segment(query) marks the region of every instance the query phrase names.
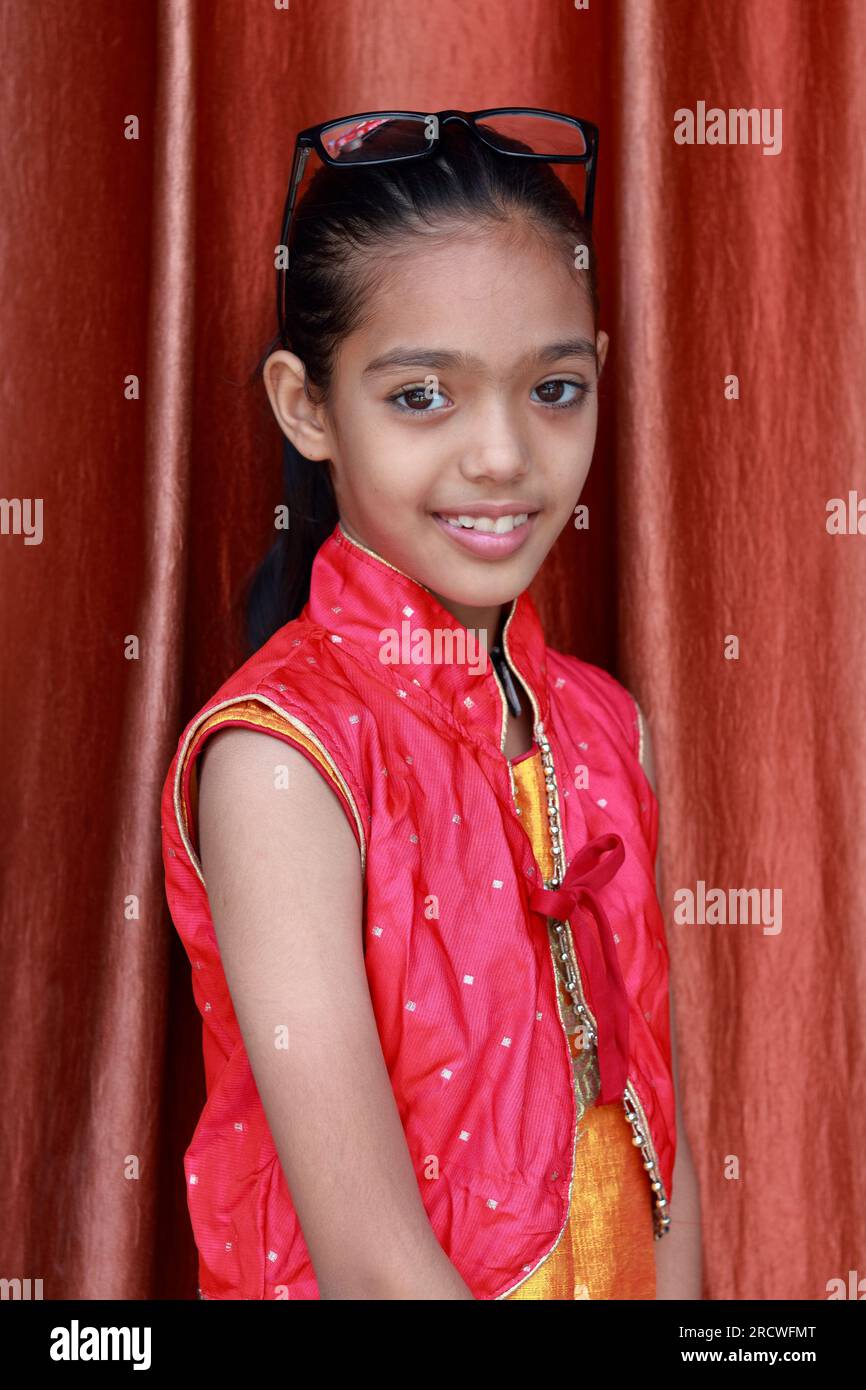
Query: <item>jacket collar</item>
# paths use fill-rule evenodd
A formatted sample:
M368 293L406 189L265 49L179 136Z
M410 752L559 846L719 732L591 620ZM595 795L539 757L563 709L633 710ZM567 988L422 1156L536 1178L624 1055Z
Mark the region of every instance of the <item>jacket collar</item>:
M306 616L357 656L362 652L384 672L394 673L397 697L409 700L417 687L447 709L457 723L504 753L507 703L491 660L469 630L444 608L431 590L349 536L339 521L314 558ZM502 644L510 666L529 691L533 719L546 726L549 712L545 635L527 588L512 600L504 625ZM517 686L520 703L526 706L524 691Z

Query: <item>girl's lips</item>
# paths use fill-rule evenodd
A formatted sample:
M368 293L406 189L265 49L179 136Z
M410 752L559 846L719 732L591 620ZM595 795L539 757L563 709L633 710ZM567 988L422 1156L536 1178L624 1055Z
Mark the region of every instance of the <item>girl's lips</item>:
M495 534L449 524L442 516L434 513L433 518L441 529L458 545L471 552L489 558L503 558L516 552L527 540L531 532L538 512L530 514L527 521L502 534Z

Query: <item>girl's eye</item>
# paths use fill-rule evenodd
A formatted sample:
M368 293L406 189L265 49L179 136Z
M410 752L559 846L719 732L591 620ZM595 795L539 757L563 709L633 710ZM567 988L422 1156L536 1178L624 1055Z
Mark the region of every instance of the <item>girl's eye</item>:
M558 398L547 397L542 403L558 409L568 408L581 405L594 388L588 383L563 379L552 379L533 389L541 393L546 392L551 388L561 394ZM574 394L565 400L561 399L562 388L571 388Z
M398 392L387 398L394 406L398 410L404 413L439 413L431 409L431 402L438 396L442 396L441 392L427 392L424 385L404 387ZM411 403L407 405L399 403L404 397Z
M581 405L594 388L588 383L563 379L550 379L533 390L545 394L540 402L552 408L563 409ZM430 391L423 385L407 386L386 399L401 413L439 413L442 408L433 406L433 401L438 397L446 401L443 393ZM563 400L563 394L568 391L572 393Z

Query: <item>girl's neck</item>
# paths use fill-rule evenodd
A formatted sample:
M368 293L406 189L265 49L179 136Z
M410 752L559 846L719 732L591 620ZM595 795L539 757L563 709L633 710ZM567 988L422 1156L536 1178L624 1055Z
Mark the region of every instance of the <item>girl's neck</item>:
M437 594L437 598L444 608L465 627L475 632L479 641L484 640L486 644L485 650L489 653L494 645L501 645L502 631L505 619L510 608L510 604L497 605L487 608L474 608L444 599Z

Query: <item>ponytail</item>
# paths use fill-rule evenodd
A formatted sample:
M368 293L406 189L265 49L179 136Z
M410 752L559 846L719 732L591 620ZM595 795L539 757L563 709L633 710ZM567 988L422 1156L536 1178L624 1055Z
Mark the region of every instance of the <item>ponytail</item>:
M283 438L283 501L287 514L288 528L278 530L276 539L255 573L249 588L247 600L247 638L250 654L259 649L279 628L299 615L309 597L312 565L319 548L335 528L339 515L330 477L325 466L302 456L289 439Z

